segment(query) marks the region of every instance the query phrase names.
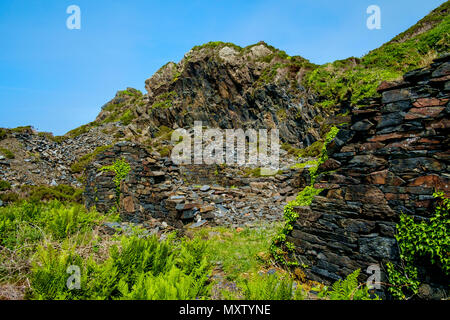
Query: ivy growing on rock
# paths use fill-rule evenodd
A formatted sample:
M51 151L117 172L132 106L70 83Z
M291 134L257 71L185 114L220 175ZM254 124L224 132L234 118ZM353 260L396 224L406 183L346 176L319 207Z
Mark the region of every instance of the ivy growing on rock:
M290 254L294 252L295 248L294 244L287 241L287 236L293 229L294 224L298 218L298 214L295 210L295 207L305 206L309 206L312 202L315 196L319 195L324 190L314 188L314 184L319 166L328 159L327 146L335 137L340 130L336 127L332 127L327 135L319 158L309 170L311 177L311 184L298 193L297 198L287 204L284 209L284 214L285 224L281 231L274 237L270 249L271 253L276 261L287 266L298 266L298 262L289 258Z
M434 197L439 201L434 214L428 221L415 222L413 217L403 214L400 217L400 221L396 228L398 232L396 236L400 251L400 257L402 261L402 268L396 267L391 263L386 264L390 283L392 286L388 289L394 297L398 299L406 299L418 293L420 283L418 278L417 261L424 258L428 260L433 264L439 267L446 276L450 276L450 258L449 254L450 250L450 218L449 214L450 210L450 199L445 197L444 192L435 192Z
M121 183L127 176L131 170L131 168L127 161L123 158L117 160L111 165L100 168L100 171L105 172L103 171L112 172L115 174L113 181L115 185L116 195L116 199L117 205L119 204L121 189Z

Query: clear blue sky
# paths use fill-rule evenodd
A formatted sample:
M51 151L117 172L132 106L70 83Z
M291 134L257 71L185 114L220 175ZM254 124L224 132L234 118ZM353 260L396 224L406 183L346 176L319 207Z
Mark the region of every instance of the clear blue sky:
M95 119L102 105L113 97L117 91L130 86L144 91L144 81L168 61L178 62L192 46L211 41L224 41L246 46L262 40L293 55L300 55L320 64L353 56L361 56L385 42L406 29L445 1L441 0L342 0L338 1L306 0L169 0L162 1L136 0L0 0L0 127L14 127L22 125L32 125L40 131L51 131L58 135ZM368 30L366 26L366 8L371 4L379 5L382 15L382 30ZM67 7L73 4L81 7L81 30L70 30L66 29Z

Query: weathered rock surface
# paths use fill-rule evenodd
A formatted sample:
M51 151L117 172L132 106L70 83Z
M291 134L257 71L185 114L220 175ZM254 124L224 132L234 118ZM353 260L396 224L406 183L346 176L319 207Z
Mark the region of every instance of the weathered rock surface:
M427 69L416 72L408 72L400 90L398 83L391 85L383 83L379 90L382 94L381 100L367 108L353 111L352 120L346 129L342 129L329 147L330 159L320 167L321 172L316 181L316 187L324 188L323 192L315 198L309 208L297 208L299 217L288 239L296 245L298 260L311 267L305 270L311 279L330 282L344 277L355 269L360 267L364 272L370 264L384 265L388 261L398 261L399 257L396 241L394 237L395 227L401 213L412 215L420 219L426 219L434 210L433 193L435 189L442 190L450 197L450 163L449 158L450 134L450 104L446 81L435 80L448 70L448 57L435 62ZM429 272L427 282L437 289L441 280L436 272ZM439 289L431 290L435 298ZM427 291L425 287L421 291L422 296Z
M119 142L112 148L100 153L86 169L86 183L85 198L87 207L96 206L97 210L106 212L116 205L117 198L112 173L98 170L103 166L112 164L115 160L123 158L130 164L131 170L126 179L122 182L119 206L123 218L134 223L143 223L156 219L169 224L173 227L181 228L187 224L194 223L191 227L201 227L207 222L210 224L237 227L256 225L261 221L282 221L283 208L298 186L298 172L290 167L292 163L284 165L283 172L274 176L258 177L245 176L241 168L236 166L198 165L176 165L168 158L147 151L143 146L130 142Z

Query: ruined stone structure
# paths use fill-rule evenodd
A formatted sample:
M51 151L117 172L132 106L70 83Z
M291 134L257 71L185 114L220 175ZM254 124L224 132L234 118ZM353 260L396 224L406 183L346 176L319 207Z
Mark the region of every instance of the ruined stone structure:
M394 237L396 224L402 212L425 220L433 211L433 193L435 189L444 190L448 197L450 192L450 118L450 55L434 60L429 68L420 69L405 74L402 81L381 84L378 90L383 97L372 100L371 106L354 110L350 124L345 128L341 129L334 141L329 145L329 158L319 169L320 174L316 180L314 187L324 189L322 193L314 199L310 207L298 207L299 217L288 239L296 245L298 259L310 267L305 270L309 278L328 283L344 277L359 267L364 273L370 264L379 264L383 270L386 261L395 261L399 259L398 248ZM425 281L429 283L439 282L434 272L427 272Z
M242 168L212 165L195 165L177 166L168 158L155 153L150 153L141 145L127 141L118 143L111 148L97 155L85 171L86 185L84 196L87 207L95 206L101 212L107 212L116 205L117 197L113 179L115 173L98 170L103 167L112 164L115 160L123 158L130 164L131 171L121 185L119 204L120 213L125 220L136 223L146 223L155 219L177 228L195 222L194 226L200 226L208 222L220 225L238 227L264 222L282 221L282 209L288 200L293 197L299 185L295 169L286 169L282 174L266 177L243 176Z

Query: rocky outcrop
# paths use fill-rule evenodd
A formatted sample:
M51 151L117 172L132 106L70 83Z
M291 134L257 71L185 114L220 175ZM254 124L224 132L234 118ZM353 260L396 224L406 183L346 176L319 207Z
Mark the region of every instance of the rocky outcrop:
M305 90L301 84L302 75L314 65L300 57L289 57L284 53L262 42L256 45L242 48L232 44L220 43L207 44L193 49L177 64L172 62L167 64L146 81L146 89L148 93L139 100L124 108L122 101L118 101L117 97L105 106L97 118L98 122L107 119L117 111L114 105L121 109L132 111L135 118L129 126L148 138L154 136L160 126L172 128L192 128L195 121L202 121L205 126L226 129L248 128L257 129L279 128L281 140L302 147L308 146L322 137L320 127L314 120L316 116L324 114L324 110L314 107L314 97Z
M450 196L450 61L450 55L434 60L430 67L406 73L402 81L381 84L378 90L382 94L381 98L373 99L371 107L353 110L351 123L340 131L329 147L329 159L319 169L321 173L317 178L314 187L324 189L314 200L310 207L296 208L299 217L288 239L295 244L298 260L310 267L305 270L311 279L328 282L342 278L357 268L365 269L372 264L378 264L383 267L387 261L398 261L399 255L395 237L395 227L402 212L420 219L427 219L434 210L433 193L435 189L443 190ZM427 272L423 282L439 282L439 276L434 272Z

